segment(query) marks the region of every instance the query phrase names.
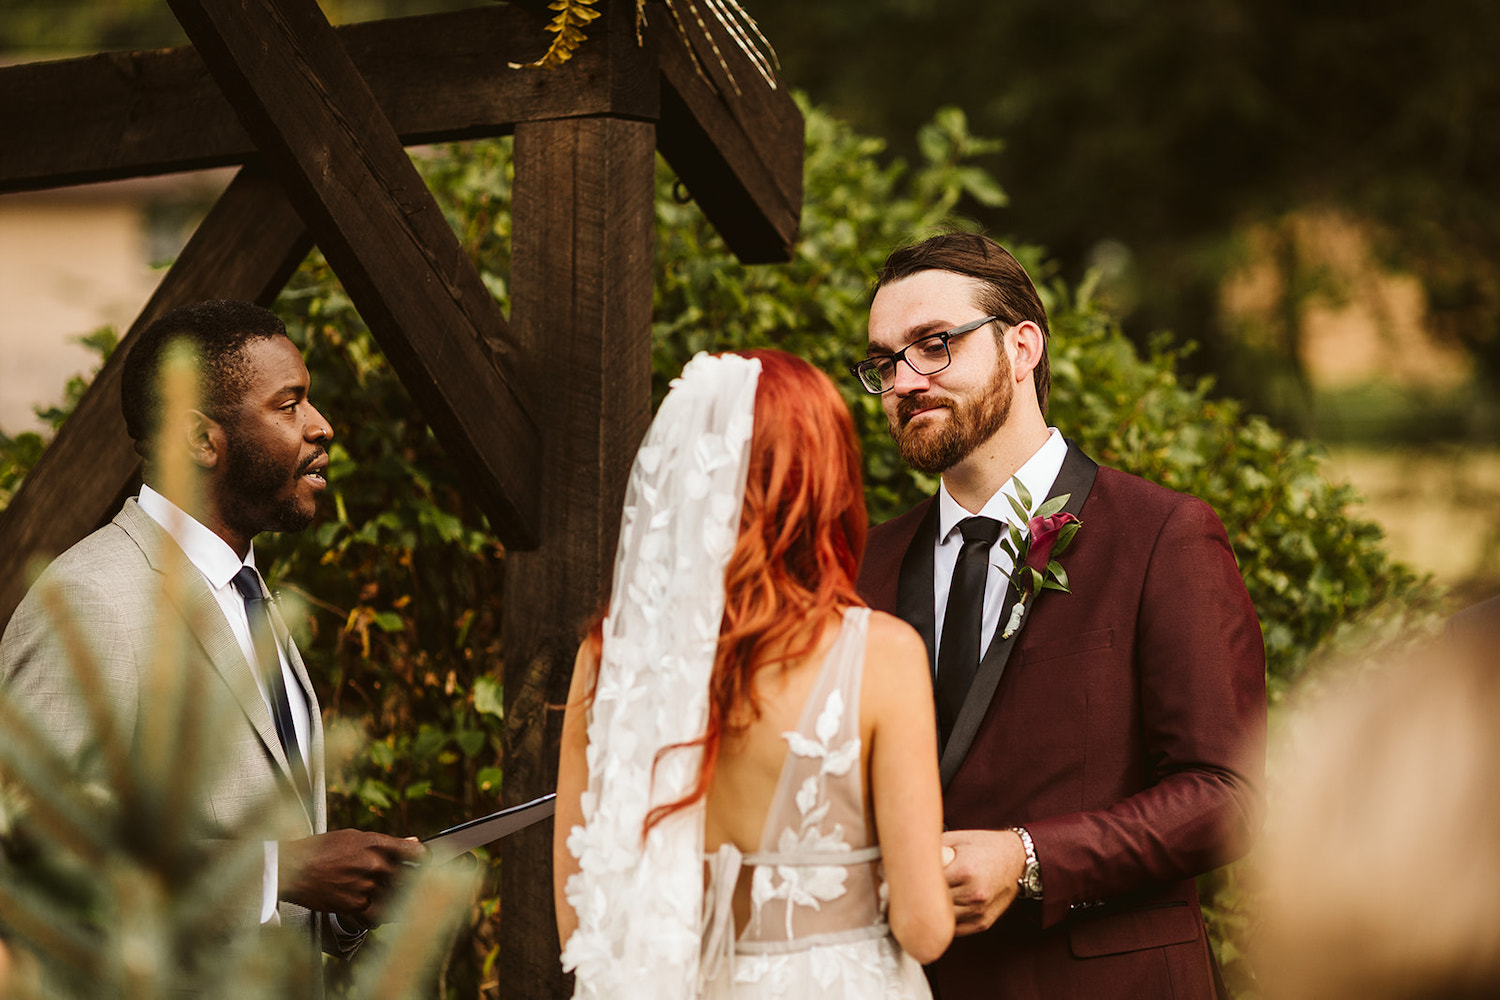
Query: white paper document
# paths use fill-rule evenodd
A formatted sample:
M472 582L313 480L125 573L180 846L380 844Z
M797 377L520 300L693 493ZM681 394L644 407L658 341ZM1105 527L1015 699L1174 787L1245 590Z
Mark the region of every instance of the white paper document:
M429 863L444 863L478 847L489 844L553 815L555 807L555 793L549 793L529 802L460 824L423 839L422 843L429 849Z

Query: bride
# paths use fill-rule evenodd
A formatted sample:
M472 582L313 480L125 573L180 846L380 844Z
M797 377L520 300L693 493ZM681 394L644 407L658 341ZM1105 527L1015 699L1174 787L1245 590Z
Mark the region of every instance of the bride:
M923 641L906 623L863 606L853 587L867 532L856 439L848 411L827 376L787 353L763 350L692 359L662 404L630 473L608 613L583 642L576 661L563 729L554 844L554 882L564 969L575 971L577 997L910 998L931 996L919 965L937 959L952 939L954 919L941 861L941 810L932 691Z

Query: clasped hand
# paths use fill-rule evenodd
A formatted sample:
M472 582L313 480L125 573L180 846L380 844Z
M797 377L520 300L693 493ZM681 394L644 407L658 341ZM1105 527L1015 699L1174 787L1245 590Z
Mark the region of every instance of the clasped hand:
M1018 883L1025 867L1025 850L1018 835L1011 831L960 830L943 832L945 870L955 911L956 934L960 936L972 935L988 929L1007 910L1018 894ZM947 849L954 853L949 860Z
M351 915L371 924L380 922L404 867L422 861L428 850L415 838L401 839L373 832L345 829L293 841L280 842L278 872L280 898L318 912Z

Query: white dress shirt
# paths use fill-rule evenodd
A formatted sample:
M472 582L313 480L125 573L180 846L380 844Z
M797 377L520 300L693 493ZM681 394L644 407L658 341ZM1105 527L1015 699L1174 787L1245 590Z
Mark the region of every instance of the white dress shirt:
M943 483L938 490L938 527L934 553L935 649L940 649L943 625L953 573L963 541L958 525L964 519L974 515L954 500ZM1016 475L1031 495L1034 507L1039 507L1051 491L1067 454L1067 444L1060 431L1053 427L1045 443L1021 466ZM997 541L990 549L982 622L982 656L996 633L1007 590L1008 575L1012 569L1012 558ZM1008 535L1008 525L1016 525L1025 536L1028 525L1019 522L1007 496L1015 496L1014 485L1008 480L976 514L1002 521L1002 538ZM936 672L936 658L931 667Z
M199 570L234 632L266 704L274 719L275 710L268 687L260 671L251 667L257 660L244 600L231 581L242 565L255 569L253 545L242 562L222 538L148 486L142 484L138 505L176 541L194 567ZM291 669L279 641L277 649L297 740L304 761L308 760L311 725L309 704L301 684ZM266 862L263 878L262 923L278 922L278 851L276 841L266 841L265 846Z

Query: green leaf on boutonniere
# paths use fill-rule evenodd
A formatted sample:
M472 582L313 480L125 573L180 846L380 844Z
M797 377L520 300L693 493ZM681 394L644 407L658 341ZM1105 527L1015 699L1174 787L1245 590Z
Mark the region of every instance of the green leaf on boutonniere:
M1082 523L1076 521L1066 525L1059 531L1058 538L1053 550L1054 554L1060 554L1066 549L1073 539Z
M1033 502L1030 493L1018 477L1013 477L1012 482L1015 488L1017 496L1023 506L1022 514L1023 520L1029 519L1029 515L1024 512L1030 510Z
M1023 502L1014 497L1009 494L1005 494L1006 498L1017 516L1021 524L1025 524L1029 522L1030 518L1028 511L1028 507L1023 505ZM1017 487L1024 490L1020 485L1018 480L1013 480Z
M1070 592L1067 574L1059 562L1053 560L1048 563L1047 569L1048 579L1044 580L1042 585L1044 589L1050 589L1065 592Z
M1064 494L1048 500L1039 508L1033 516L1036 517L1049 517L1061 511L1071 497L1071 494Z

